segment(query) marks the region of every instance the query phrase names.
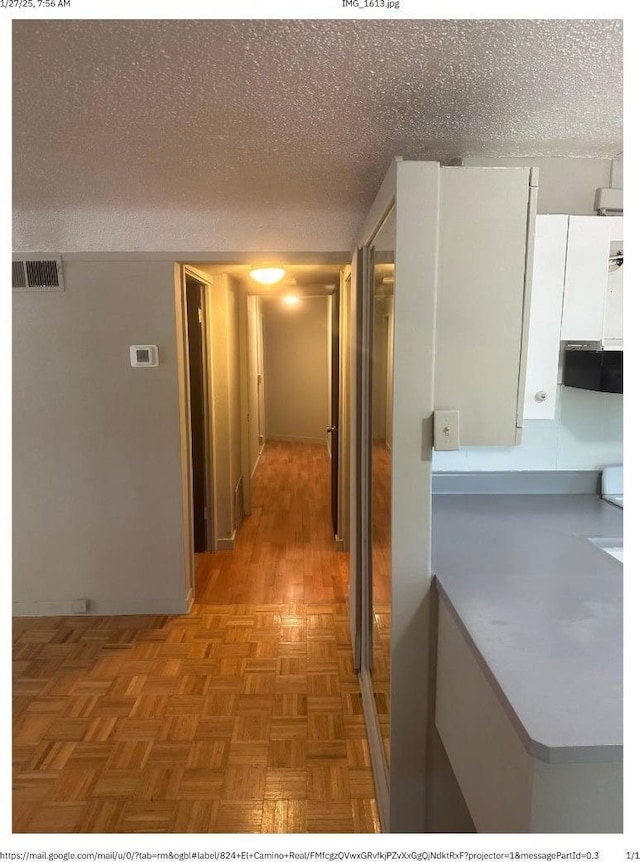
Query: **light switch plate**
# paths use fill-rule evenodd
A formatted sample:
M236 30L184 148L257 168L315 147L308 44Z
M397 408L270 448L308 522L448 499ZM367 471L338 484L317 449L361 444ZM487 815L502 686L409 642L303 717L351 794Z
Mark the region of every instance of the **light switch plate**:
M458 450L460 446L459 415L459 410L456 409L434 410L434 449L440 451Z

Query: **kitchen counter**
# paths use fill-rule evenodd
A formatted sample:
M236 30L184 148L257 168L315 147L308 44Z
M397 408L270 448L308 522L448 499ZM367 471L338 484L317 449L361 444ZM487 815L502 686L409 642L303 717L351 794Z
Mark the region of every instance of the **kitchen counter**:
M529 755L546 763L614 763L622 760L622 564L588 540L622 538L622 511L594 494L440 494L433 497L433 566L438 590Z

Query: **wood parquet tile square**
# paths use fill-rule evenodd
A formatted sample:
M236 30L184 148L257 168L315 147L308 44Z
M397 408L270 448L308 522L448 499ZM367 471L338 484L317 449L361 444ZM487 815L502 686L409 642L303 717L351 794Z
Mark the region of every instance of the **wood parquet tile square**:
M176 833L272 833L377 832L379 825L358 682L352 668L347 601L348 555L333 551L328 496L328 462L325 447L269 443L256 472L252 516L242 525L235 550L200 556L197 561L196 603L186 616L67 617L17 619L14 623L14 752L13 828L15 832Z

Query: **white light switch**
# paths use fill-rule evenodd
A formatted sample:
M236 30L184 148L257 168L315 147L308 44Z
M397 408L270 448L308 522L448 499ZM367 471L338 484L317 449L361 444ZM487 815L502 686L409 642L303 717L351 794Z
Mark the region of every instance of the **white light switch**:
M456 450L460 448L459 415L459 411L451 409L449 410L434 410L434 449L439 451Z

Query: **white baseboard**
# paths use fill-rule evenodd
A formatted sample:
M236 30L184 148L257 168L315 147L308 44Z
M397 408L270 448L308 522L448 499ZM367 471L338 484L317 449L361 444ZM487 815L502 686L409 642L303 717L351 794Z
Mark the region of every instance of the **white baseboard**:
M237 531L234 531L231 537L227 537L221 538L216 539L216 550L229 550L233 551L235 548L236 539L236 535Z
M294 442L310 444L317 444L326 445L326 436L321 438L311 437L295 436L275 435L271 435L267 438L267 442L271 441L278 442Z
M194 592L193 587L190 587L185 598L185 609L186 607L185 613L190 613L194 602Z

